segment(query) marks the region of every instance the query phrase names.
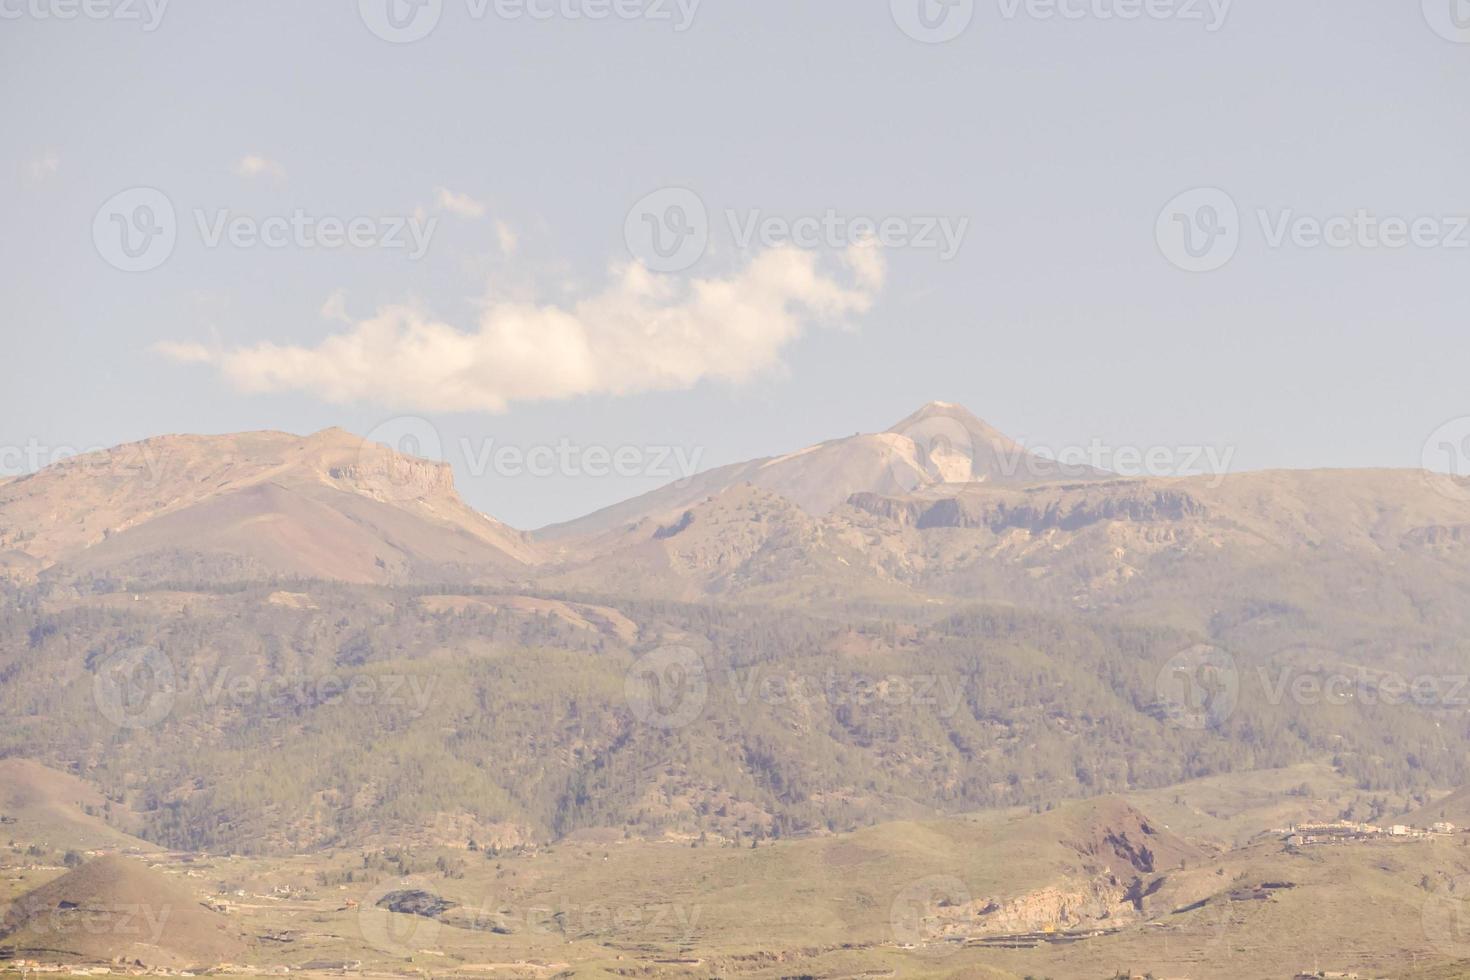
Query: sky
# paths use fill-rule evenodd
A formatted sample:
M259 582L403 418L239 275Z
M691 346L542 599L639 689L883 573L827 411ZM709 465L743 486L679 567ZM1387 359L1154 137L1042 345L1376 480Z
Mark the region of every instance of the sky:
M1233 468L1470 465L1470 101L1470 2L1461 0L781 0L253 0L248 4L143 0L0 0L0 196L10 233L0 237L7 368L0 394L0 473L20 473L71 452L168 433L343 428L449 460L469 503L520 528L566 520L700 469L891 425L930 399L961 403L1008 435L1041 450L1208 447Z

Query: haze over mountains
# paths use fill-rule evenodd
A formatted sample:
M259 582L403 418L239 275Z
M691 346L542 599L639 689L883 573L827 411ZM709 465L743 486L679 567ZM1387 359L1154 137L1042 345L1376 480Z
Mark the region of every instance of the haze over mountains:
M1352 616L1419 613L1460 622L1453 591L1470 580L1470 493L1464 483L1415 471L1287 471L1127 478L1033 454L958 406L932 402L885 432L837 439L788 454L717 468L567 523L529 533L516 531L462 503L447 465L406 456L335 429L300 438L281 433L165 437L76 458L0 484L0 566L14 581L96 579L127 583L315 578L381 584L452 582L681 599L739 595L753 600L854 597L903 602L935 597L1073 608L1170 605L1173 618L1201 626L1216 612L1216 588L1309 605L1345 605Z
M129 570L171 568L183 575L217 579L298 576L365 582L411 577L415 571L462 564L486 571L514 568L534 559L536 551L526 537L467 507L455 493L450 466L400 454L335 428L304 438L269 431L228 436L165 436L65 460L39 472L0 483L0 562L15 574L29 575L60 566L77 573L129 574Z
M1468 687L1455 685L1470 654L1470 496L1463 481L1393 470L1122 476L1032 453L957 406L933 402L888 430L711 471L557 527L519 532L463 504L448 468L343 433L167 436L68 461L0 484L0 820L36 848L129 851L183 867L217 854L208 906L151 868L107 857L17 891L0 930L0 953L105 961L117 944L57 925L111 921L110 903L188 908L169 929L121 951L146 963L374 961L397 970L423 950L366 952L356 906L431 868L447 954L460 964L496 963L486 943L558 964L539 936L499 925L507 903L542 901L548 888L691 894L721 918L615 948L659 976L692 968L690 950L736 945L724 973L790 976L787 959L885 956L904 945L959 944L1026 976L1038 944L1059 976L1092 976L1088 941L1207 977L1232 975L1208 954L1227 920L1273 938L1240 961L1259 973L1295 942L1282 923L1310 908L1334 907L1329 954L1369 964L1439 956L1427 939L1384 948L1383 931L1417 921L1421 893L1455 894L1462 845L1444 834L1411 851L1284 851L1271 829L1297 820L1466 821ZM264 899L228 913L241 875L284 887L321 932L308 936ZM920 900L918 926L890 911L914 879L959 866L962 888ZM555 956L594 959L610 951L576 930L555 936ZM1380 905L1355 907L1343 879L1369 880ZM1205 658L1212 687L1178 688Z
M1103 477L1107 475L1088 466L1064 466L1032 453L962 407L933 401L880 434L861 434L825 442L790 453L721 467L572 521L541 530L538 535L552 539L591 534L686 507L734 486L748 484L779 494L813 516L823 516L861 492L900 494L936 485L979 483L1022 484L1046 479Z

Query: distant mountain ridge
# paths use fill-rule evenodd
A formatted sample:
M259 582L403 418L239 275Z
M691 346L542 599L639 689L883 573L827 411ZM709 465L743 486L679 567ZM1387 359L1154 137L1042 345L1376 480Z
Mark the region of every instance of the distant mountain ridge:
M774 601L843 596L882 601L1002 601L1032 606L1101 609L1165 603L1197 627L1211 614L1219 590L1251 594L1274 589L1312 606L1336 606L1366 582L1378 583L1374 602L1392 601L1385 614L1451 615L1455 588L1470 587L1470 494L1461 483L1415 471L1276 471L1189 477L1120 477L1082 464L1065 465L1025 449L960 406L935 401L883 432L832 440L788 454L721 467L538 533L519 532L467 506L456 493L450 465L416 458L334 428L303 438L279 432L162 437L78 457L0 484L0 574L16 582L76 578L134 585L312 579L390 585L463 583L515 593L538 589L589 596ZM1363 614L1358 602L1344 605L1343 615Z
M273 431L221 436L166 436L75 457L0 485L0 569L25 579L60 565L73 572L141 578L245 578L275 575L327 578L358 582L392 581L438 568L467 567L507 574L538 560L536 547L526 536L466 506L456 493L450 465L407 456L339 429L328 429L305 438Z
M882 433L862 434L826 441L794 452L720 467L570 521L537 530L537 538L553 541L605 532L643 520L662 518L737 485L748 484L777 493L813 516L824 516L859 493L902 494L943 485L977 483L1019 485L1063 479L1086 480L1105 478L1111 474L1084 465L1063 465L1032 452L958 405L932 401Z

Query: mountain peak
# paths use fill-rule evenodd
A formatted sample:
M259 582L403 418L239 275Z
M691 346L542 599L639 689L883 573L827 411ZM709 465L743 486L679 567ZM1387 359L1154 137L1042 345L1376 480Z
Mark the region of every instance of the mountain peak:
M987 460L993 454L1019 455L1025 451L1019 444L960 404L941 401L930 401L886 431L914 440L926 449L934 442L943 442L972 456L978 453ZM976 463L984 469L983 459L975 459Z
M961 404L943 401L930 401L888 429L890 433L907 434L916 427L932 420L941 419L957 423L972 434L979 435L990 441L995 437L1002 438L1008 445L1014 445L1011 441L987 423Z

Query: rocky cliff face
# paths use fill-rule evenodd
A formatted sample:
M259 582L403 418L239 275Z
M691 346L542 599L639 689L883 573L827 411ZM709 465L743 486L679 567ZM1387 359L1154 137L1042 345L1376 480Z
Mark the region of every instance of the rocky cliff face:
M427 499L435 497L456 495L452 468L449 464L408 457L385 451L381 453L364 453L358 461L347 464L330 466L327 471L330 478L348 489L380 499Z
M981 934L996 935L1060 931L1079 928L1105 921L1117 924L1131 916L1134 907L1126 900L1128 889L1113 875L1100 875L1074 887L1046 887L1004 903L989 903L977 916Z

